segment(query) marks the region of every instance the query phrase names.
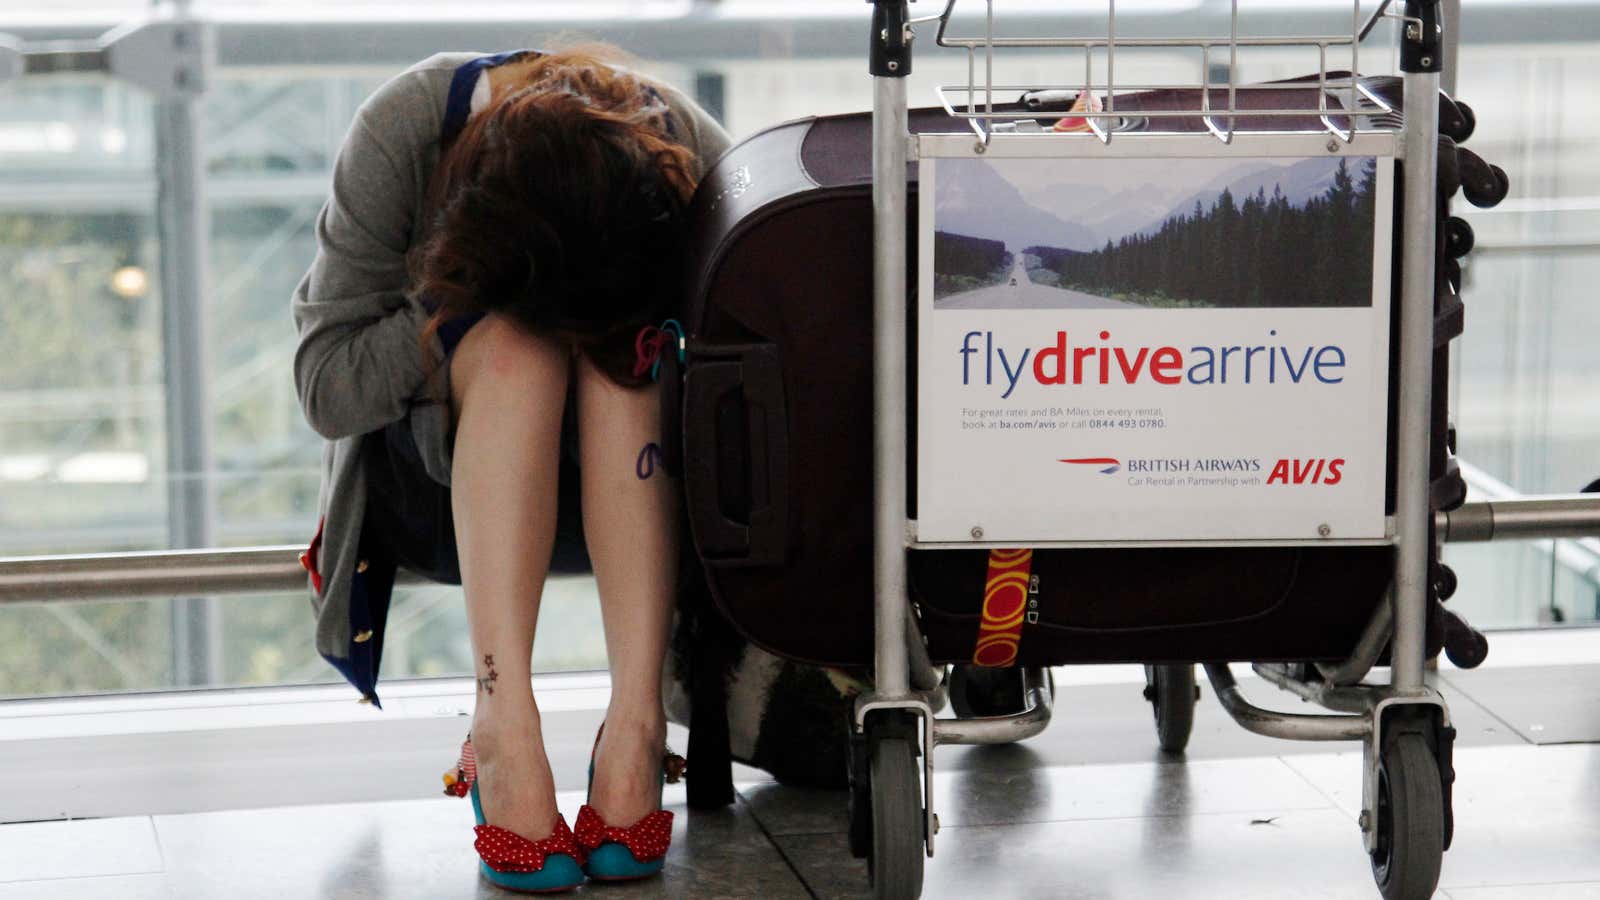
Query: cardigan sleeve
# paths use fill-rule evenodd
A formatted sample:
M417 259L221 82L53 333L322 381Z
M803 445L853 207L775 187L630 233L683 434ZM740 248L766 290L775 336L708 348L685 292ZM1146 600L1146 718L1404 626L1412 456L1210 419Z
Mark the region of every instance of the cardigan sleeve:
M437 133L439 114L425 87L424 73L412 70L387 83L361 107L334 164L331 194L316 220L317 256L295 292L291 306L300 339L293 367L300 404L311 427L325 438L334 439L371 431L404 417L411 399L423 384L427 369L419 336L429 314L407 292L406 254L416 224L413 220L424 185L418 158L425 133ZM433 363L441 363L444 353L435 339Z
M708 113L675 87L659 82L654 82L655 86L662 91L670 108L676 113L678 120L686 125L689 134L685 143L695 154L698 166L695 176L698 181L731 145L730 137L723 127Z

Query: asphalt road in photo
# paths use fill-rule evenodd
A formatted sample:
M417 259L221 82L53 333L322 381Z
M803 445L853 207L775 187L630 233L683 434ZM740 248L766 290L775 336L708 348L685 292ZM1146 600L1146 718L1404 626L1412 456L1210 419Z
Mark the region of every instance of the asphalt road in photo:
M943 309L1140 309L1147 308L1138 304L1115 300L1077 291L1033 283L1028 277L1019 254L1018 259L1007 281L999 285L955 294L936 301L936 308Z

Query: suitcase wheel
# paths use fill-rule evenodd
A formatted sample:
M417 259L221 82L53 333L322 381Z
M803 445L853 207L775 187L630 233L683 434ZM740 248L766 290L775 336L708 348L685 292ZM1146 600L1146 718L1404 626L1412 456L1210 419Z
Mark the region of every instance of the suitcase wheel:
M948 693L952 711L961 718L1001 716L1021 712L1025 704L1023 669L1015 666L1001 668L964 664L952 666L948 684Z
M1193 664L1145 666L1146 678L1145 698L1152 703L1160 750L1166 753L1181 754L1185 750L1192 731L1195 704L1199 697L1199 688L1196 682Z

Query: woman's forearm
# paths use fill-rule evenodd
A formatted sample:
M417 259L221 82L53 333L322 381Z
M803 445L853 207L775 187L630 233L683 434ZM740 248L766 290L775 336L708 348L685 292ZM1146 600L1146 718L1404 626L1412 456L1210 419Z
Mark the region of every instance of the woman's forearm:
M299 399L308 423L317 433L330 440L374 430L402 418L425 381L427 372L419 335L427 317L420 308L409 302L379 318L353 322L327 322L303 335L295 356L294 370ZM443 355L435 345L435 366Z

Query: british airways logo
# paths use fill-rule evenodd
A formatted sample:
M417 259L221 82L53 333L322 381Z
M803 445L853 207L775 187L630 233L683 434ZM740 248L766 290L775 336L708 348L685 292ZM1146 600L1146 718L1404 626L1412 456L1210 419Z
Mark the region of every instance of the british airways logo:
M1107 475L1114 474L1119 471L1121 464L1119 459L1108 457L1093 457L1089 458L1069 458L1057 460L1060 462L1073 465L1084 465L1097 467L1099 472Z

